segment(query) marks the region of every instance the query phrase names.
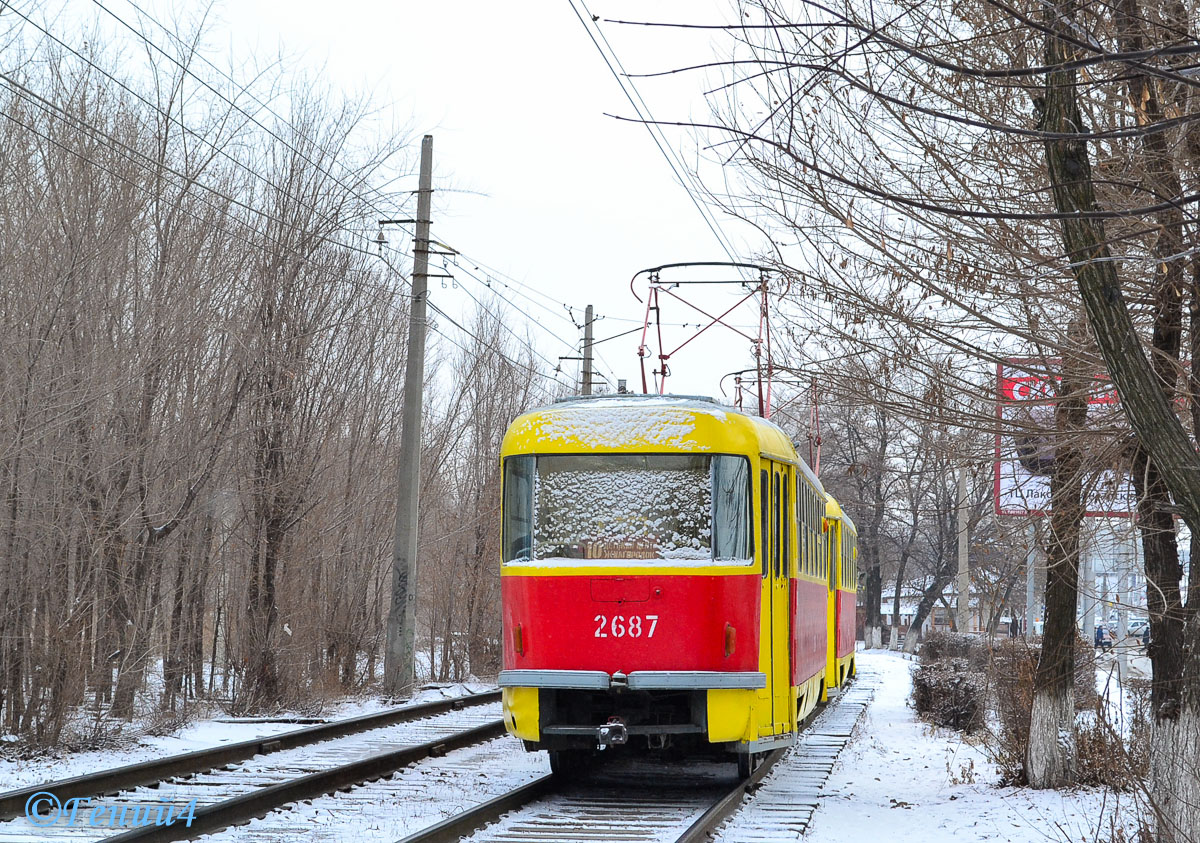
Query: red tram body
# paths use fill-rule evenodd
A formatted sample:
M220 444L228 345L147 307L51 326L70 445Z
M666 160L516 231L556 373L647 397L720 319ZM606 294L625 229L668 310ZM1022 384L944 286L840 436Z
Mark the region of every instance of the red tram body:
M773 424L702 399L649 396L574 398L525 414L512 423L502 445L503 499L502 574L504 715L507 728L531 749L548 749L556 769L576 762L600 747L630 744L643 748L728 749L747 767L756 753L791 743L800 724L830 689L847 681L854 673L855 538L853 525L797 455L786 435Z

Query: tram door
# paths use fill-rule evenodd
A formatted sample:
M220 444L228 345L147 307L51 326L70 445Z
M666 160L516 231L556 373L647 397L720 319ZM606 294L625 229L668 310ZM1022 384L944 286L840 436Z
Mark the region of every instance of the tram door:
M795 709L791 688L792 667L791 662L792 621L790 583L793 556L797 549L797 542L794 493L795 483L793 475L794 468L785 464L777 464L775 472L776 493L780 514L780 540L772 586L773 639L775 648L772 661L773 711L777 734L794 730Z
M827 696L829 691L838 685L838 677L836 667L836 637L838 625L837 616L838 605L837 584L842 563L841 552L842 523L840 519L830 519L827 536L828 544L828 584L826 644L826 674L825 691Z
M764 461L760 485L764 591L766 633L769 640L768 692L771 700L771 733L778 734L791 730L790 649L790 612L789 569L794 546L794 521L790 467L784 464Z

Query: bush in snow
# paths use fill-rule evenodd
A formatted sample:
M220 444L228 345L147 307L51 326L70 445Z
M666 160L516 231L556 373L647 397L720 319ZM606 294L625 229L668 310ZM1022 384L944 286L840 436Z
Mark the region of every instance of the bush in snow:
M1029 727L1035 675L1041 647L1019 638L1005 640L994 645L989 651L988 681L990 692L990 704L995 716L987 747L1000 768L1003 782L1011 784L1024 783L1024 760L1029 737ZM1097 711L1098 699L1095 689L1095 656L1093 648L1079 637L1075 653L1076 669L1074 687L1075 707L1077 712ZM1097 781L1105 776L1088 774L1089 761L1084 754L1101 753L1104 736L1094 731L1085 736L1081 727L1076 736L1080 779ZM1097 720L1084 718L1084 726L1092 724L1102 731L1107 725Z
M986 662L986 649L982 638L977 635L952 632L935 631L927 636L919 651L920 661L924 664L932 664L947 659L970 659L972 669L981 670Z
M986 706L986 678L984 673L972 669L967 658L950 658L919 666L913 674L913 704L918 713L936 725L971 732L983 725Z
M1079 776L1079 784L1104 786L1123 791L1133 791L1142 787L1149 770L1150 722L1150 679L1128 679L1122 689L1115 686L1115 676L1102 695L1096 695L1093 710L1080 716L1076 733Z

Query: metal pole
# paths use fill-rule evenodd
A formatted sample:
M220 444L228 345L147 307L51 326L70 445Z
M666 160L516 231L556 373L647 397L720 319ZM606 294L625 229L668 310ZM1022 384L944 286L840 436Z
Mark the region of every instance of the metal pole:
M1122 568L1120 573L1118 623L1116 642L1118 657L1118 680L1123 683L1129 675L1128 634L1128 615L1130 574L1136 563L1136 533L1130 532L1121 559Z
M582 395L592 395L592 366L593 354L592 350L593 340L593 305L587 305L585 315L583 361L582 386Z
M1035 579L1037 552L1037 535L1035 523L1031 517L1029 521L1029 532L1026 566L1026 591L1024 633L1027 639L1033 635L1033 626L1036 615L1035 598Z
M969 587L970 583L968 549L968 498L966 468L959 469L957 489L958 495L957 530L958 575L956 623L960 633L969 632Z
M393 550L393 574L391 604L387 625L384 672L385 691L394 696L413 686L415 675L415 627L420 466L428 263L431 204L432 136L427 135L422 138L408 342L405 376L395 532Z
M1095 557L1090 547L1083 546L1081 550L1081 572L1079 593L1080 593L1083 614L1082 618L1083 636L1090 646L1095 642L1095 617L1097 609L1097 598L1095 568L1096 570ZM1093 546L1100 546L1098 541Z

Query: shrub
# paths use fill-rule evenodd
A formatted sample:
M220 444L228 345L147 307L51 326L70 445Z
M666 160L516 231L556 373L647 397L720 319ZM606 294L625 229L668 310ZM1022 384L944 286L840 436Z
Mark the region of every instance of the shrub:
M921 665L913 674L913 704L918 713L936 725L970 732L982 726L984 721L986 694L986 680L984 674L970 669L970 662L964 658L952 658Z
M920 647L919 654L920 661L924 664L931 664L942 660L955 658L968 659L982 648L982 640L979 636L968 634L935 631L929 634Z
M1024 639L1008 639L991 648L988 681L991 690L990 701L997 718L988 748L1001 771L1002 781L1007 784L1024 783L1024 766L1037 663L1040 656L1040 646L1027 643ZM1079 783L1100 783L1123 788L1130 782L1129 773L1145 763L1130 759L1145 755L1145 750L1136 747L1138 737L1127 746L1104 718L1105 708L1095 689L1095 661L1093 648L1080 637L1077 641L1074 695L1076 712L1091 712L1084 717L1076 732ZM1138 735L1136 712L1142 707L1135 702L1132 735Z

